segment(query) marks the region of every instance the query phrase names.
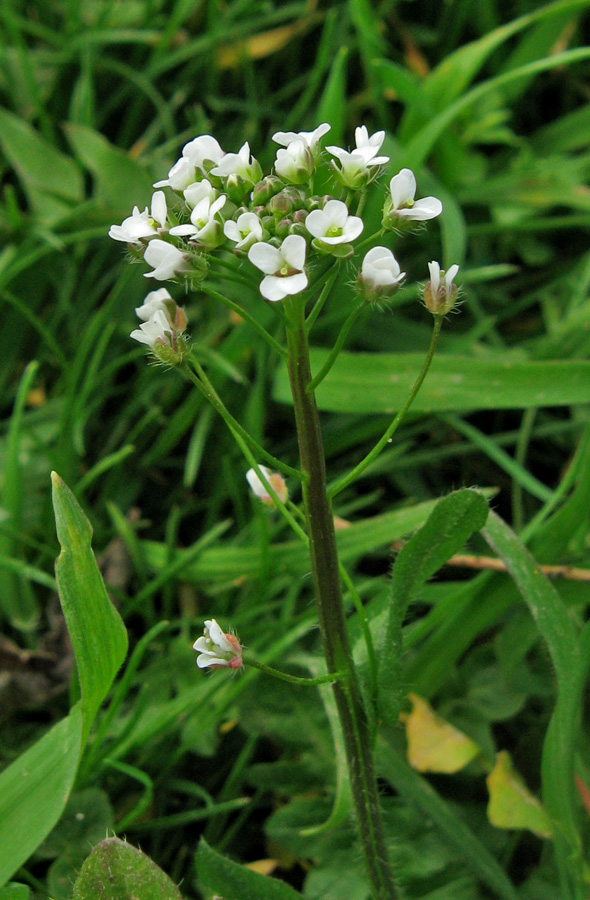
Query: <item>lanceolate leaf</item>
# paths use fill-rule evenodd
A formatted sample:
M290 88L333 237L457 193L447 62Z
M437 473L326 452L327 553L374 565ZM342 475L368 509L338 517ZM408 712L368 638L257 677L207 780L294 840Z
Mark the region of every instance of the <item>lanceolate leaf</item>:
M584 630L585 652L581 652L572 619L557 592L540 570L538 564L507 525L495 513L491 513L482 534L505 563L533 617L550 653L557 677L558 697L544 743L542 765L542 782L544 806L554 822L554 838L560 878L562 900L577 900L584 895L583 884L583 863L578 833L574 795L574 754L578 729L581 694L588 666L588 630Z
M208 845L205 840L201 838L196 857L196 867L199 880L209 891L223 896L224 900L302 900L302 896L287 884L272 877L261 875L224 857Z
M91 547L92 528L72 493L56 473L52 473L53 499L58 537L62 550L56 562L56 574L61 603L75 653L81 688L85 739L97 712L107 693L127 651L127 633L124 625L108 596Z
M484 526L488 513L488 506L482 494L475 490L465 489L451 494L439 501L423 526L400 551L392 570L391 601L387 622L379 654L379 710L385 721L395 724L399 711L399 687L401 679L401 629L406 611L422 585L455 553L460 550L470 535Z

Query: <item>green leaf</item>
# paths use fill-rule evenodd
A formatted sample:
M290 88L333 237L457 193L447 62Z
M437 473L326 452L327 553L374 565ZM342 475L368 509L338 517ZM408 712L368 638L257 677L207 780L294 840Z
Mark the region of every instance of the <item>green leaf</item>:
M127 633L124 625L108 596L91 547L92 528L71 491L54 471L52 475L53 501L58 538L62 549L56 563L56 575L62 607L76 658L81 688L84 723L84 742L99 709L125 657L127 649Z
M13 882L0 889L0 900L28 900L30 893L30 886L19 883Z
M386 722L396 724L399 713L402 643L401 630L406 612L421 587L452 555L460 550L472 533L482 528L488 515L488 505L481 493L471 489L466 489L452 493L437 503L427 521L401 550L393 566L391 587L392 597L387 620L380 646L375 647L379 658L378 683L378 701L380 713Z
M581 360L532 362L510 359L480 359L450 355L435 356L423 385L411 408L415 411L428 412L446 410L504 409L538 406L557 406L590 402L590 362ZM351 353L343 352L339 356L330 373L318 388L317 397L319 409L337 413L393 414L402 407L421 369L425 357L421 354L403 354ZM284 403L292 403L286 367L279 367L274 385L274 399ZM319 371L329 352L317 349L311 351L312 373Z
M563 900L573 900L583 895L583 863L576 811L577 807L574 791L574 756L579 726L579 714L582 691L589 663L590 628L583 630L584 652L581 652L572 619L557 592L540 570L538 564L511 529L492 511L482 535L502 559L526 603L549 650L557 678L558 696L543 746L542 769L542 784L544 805L554 824L554 839L557 863L560 873Z
M82 742L82 716L79 704L71 711L70 715L56 725L6 769L0 776L0 884L4 884L30 856L56 823L61 815L75 778Z
M39 135L30 125L8 111L0 109L0 145L5 155L17 173L29 201L40 221L46 224L52 224L70 211L75 203L83 198L83 186L81 174L74 161L63 154Z
M64 127L68 138L80 162L91 172L96 181L96 193L98 198L122 214L130 214L132 206L141 206L149 201L152 193L152 180L143 167L122 150L111 145L102 135L88 127L70 123Z
M109 838L98 844L84 862L74 886L73 900L182 900L182 896L173 881L147 856L137 849L117 838Z
M317 109L316 119L318 123L328 122L331 126L330 136L330 143L340 145L344 142L344 135L347 111L346 96L346 81L348 50L345 46L339 48L333 62Z
M285 883L273 878L256 873L224 857L208 845L205 840L201 838L196 856L196 867L199 880L209 891L221 894L225 900L302 900L302 895Z

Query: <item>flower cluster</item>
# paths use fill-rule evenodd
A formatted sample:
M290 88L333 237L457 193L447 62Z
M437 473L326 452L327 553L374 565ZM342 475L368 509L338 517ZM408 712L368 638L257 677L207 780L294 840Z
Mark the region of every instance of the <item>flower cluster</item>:
M159 281L202 283L215 259L245 261L261 272L260 293L271 304L305 291L310 283L310 266L322 257L351 258L365 227L361 214L367 187L381 175L390 158L380 153L386 135L382 130L370 135L366 126L357 126L352 150L330 145L323 151L321 142L331 127L324 123L311 132L276 132L272 138L278 146L272 174L264 176L259 162L252 155L247 141L238 152L225 152L214 137L204 134L188 142L166 178L157 182L150 204L141 213L137 205L122 224L110 226L109 237L126 244L133 257L140 258L151 268L144 276ZM185 320L167 292L153 291L137 313L143 322L131 337L147 345L162 360L177 365L183 358ZM415 200L417 188L415 175L406 167L390 179L382 213L382 233L411 231L442 213L442 204L435 196ZM405 276L392 252L385 246L374 246L365 254L356 282L357 293L368 302L376 302L395 293ZM457 293L450 288L457 268L451 265L442 286L438 285L425 304L435 314L445 315ZM320 196L313 192L314 177L321 166L332 183L332 193ZM365 244L374 242L365 235Z
M243 667L242 654L242 647L237 637L230 633L224 633L215 619L205 621L204 634L193 643L193 649L198 652L196 663L199 668L217 668L226 667L235 670Z

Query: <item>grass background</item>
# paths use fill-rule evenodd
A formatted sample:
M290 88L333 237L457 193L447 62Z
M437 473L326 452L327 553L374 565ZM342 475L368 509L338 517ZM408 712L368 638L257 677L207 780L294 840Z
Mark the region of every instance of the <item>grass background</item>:
M465 304L444 326L437 363L452 381L460 356L466 392L459 398L444 388L427 395L387 451L354 488L339 495L336 513L356 524L342 535L343 555L370 610L385 602L392 543L420 522L404 512L464 484L498 488L493 507L526 539L540 561L590 568L588 434L590 318L588 2L327 2L21 2L10 0L0 9L0 170L3 186L0 210L0 466L0 608L4 621L1 755L8 765L67 710L68 653L55 611L53 564L57 551L48 473L55 468L91 518L101 569L129 630L134 660L86 752L75 790L96 830L73 833L67 819L17 877L56 898L71 897L72 872L108 823L154 857L189 897L199 896L193 861L198 835L242 861L276 858L281 874L312 897L364 898L361 872L346 823L317 837L301 836L301 827L327 819L337 779L325 700L248 675L230 682L197 674L189 648L207 615L228 623L265 660L304 662L315 641L305 558L279 522L255 504L245 488L245 466L223 425L175 373L152 368L127 337L146 289L142 266L128 266L105 232L150 198L152 182L168 170L189 138L211 132L228 151L248 140L266 170L273 161L272 132L332 123L331 142L347 145L357 124L387 131L390 176L406 164L417 171L421 193L440 196L446 208L440 223L395 247L409 280L389 310L364 315L349 336L341 371L320 393L330 474L335 478L364 455L389 422L389 375L407 364L397 354L426 350L431 322L415 296L430 259L460 264ZM532 790L539 791L541 747L556 693L551 665L531 619L505 575L477 576L447 570L422 591L406 630L406 683L492 754L506 748ZM258 337L197 293L186 298L191 333L229 409L276 455L295 464L296 446L282 373ZM383 784L407 896L464 899L489 896L483 875L419 812ZM528 833L493 830L485 817L486 793L480 770L431 781L527 898L554 898L557 874L549 846ZM350 309L345 285L350 272L313 331L317 349L330 348ZM575 623L584 620L589 588L579 581L559 581L557 588ZM580 743L577 774L588 783L588 753ZM377 222L379 199L366 213Z

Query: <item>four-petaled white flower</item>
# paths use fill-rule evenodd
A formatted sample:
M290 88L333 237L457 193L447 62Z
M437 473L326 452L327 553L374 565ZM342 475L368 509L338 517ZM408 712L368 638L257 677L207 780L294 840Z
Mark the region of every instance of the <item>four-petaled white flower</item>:
M255 470L251 467L246 474L246 478L250 487L253 492L265 505L275 507L275 502L269 493L267 488ZM265 466L260 465L258 467L275 492L280 501L284 504L288 498L288 490L285 482L281 475L277 473L273 473Z
M167 206L164 191L156 191L152 196L150 212L147 205L142 213L136 205L133 209L132 215L126 218L121 225L112 225L109 231L109 235L112 239L133 244L140 244L143 239L149 239L165 230L167 215Z
M325 244L332 245L347 243L354 240L362 233L364 226L363 220L359 217L349 215L346 204L337 200L329 200L322 209L313 210L305 219L305 225L310 234Z
M393 254L389 249L382 246L376 246L367 252L362 263L360 278L363 290L369 300L372 294L375 298L392 294L404 278L406 273L402 272L398 263Z
M222 233L221 226L215 217L225 204L227 197L222 195L212 202L210 196L205 196L200 200L192 211L190 218L191 224L180 225L170 229L170 234L174 236L183 236L208 248L213 249L222 243Z
M286 149L282 148L277 151L275 163L275 172L283 180L293 184L303 184L310 179L314 171L315 166L312 152L303 140L294 140L287 145Z
M204 634L195 641L192 648L199 653L196 661L198 668L215 668L228 667L233 670L243 667L242 650L240 642L234 635L224 633L215 619L205 621Z
M177 191L182 191L194 182L197 170L207 175L206 163L218 164L224 155L224 153L216 139L209 135L202 135L192 140L183 147L182 155L170 170L167 179L155 183L153 187L161 187L168 186Z
M278 132L274 134L272 139L277 143L283 146L287 146L295 141L301 141L313 152L322 136L326 134L330 130L331 126L327 123L323 123L312 132Z
M142 321L146 322L153 316L156 311L162 311L168 318L169 316L167 301L170 305L173 301L167 289L163 288L148 293L145 298L141 307L135 309L136 314Z
M131 332L130 336L139 342L147 345L153 350L157 342L169 347L173 346L173 328L165 312L161 309L157 309L148 320L141 323L139 328Z
M327 146L327 151L340 161L340 170L333 161L332 167L341 183L354 190L364 187L372 181L379 173L379 167L386 164L390 157L377 155L385 136L385 132L381 131L369 136L366 126L359 126L355 131L356 148L350 152L344 150L336 146Z
M233 175L237 175L245 180L253 183L261 177L262 173L258 161L251 157L249 143L245 142L238 153L227 153L220 161L217 166L211 169L211 174L220 177L227 177Z
M289 235L283 241L279 249L266 242L257 242L248 250L248 257L251 262L266 275L260 286L260 291L263 297L273 302L282 300L287 296L299 293L307 287L308 281L307 276L303 270L305 265L306 247L305 239L299 235Z
M455 264L445 271L441 269L438 262L433 261L428 264L430 275L430 280L424 288L424 302L429 311L436 315L446 315L455 305L459 292L453 281L459 270L459 266Z
M192 183L182 192L187 204L192 210L197 206L200 201L207 197L213 202L218 197L218 193L208 180L204 179L201 181Z
M158 239L153 239L149 243L144 254L144 259L146 263L154 268L154 272L144 273L144 277L152 277L160 281L168 280L173 278L178 274L189 269L189 264L186 255L171 243Z
M224 225L224 233L229 240L236 242L235 250L239 250L246 251L255 243L262 240L263 232L262 225L259 218L255 213L249 212L245 212L238 217L237 221L227 220Z
M414 174L410 169L404 168L390 180L390 191L392 207L389 211L389 216L399 219L418 221L427 221L441 214L443 208L440 200L432 196L415 201L416 181Z

